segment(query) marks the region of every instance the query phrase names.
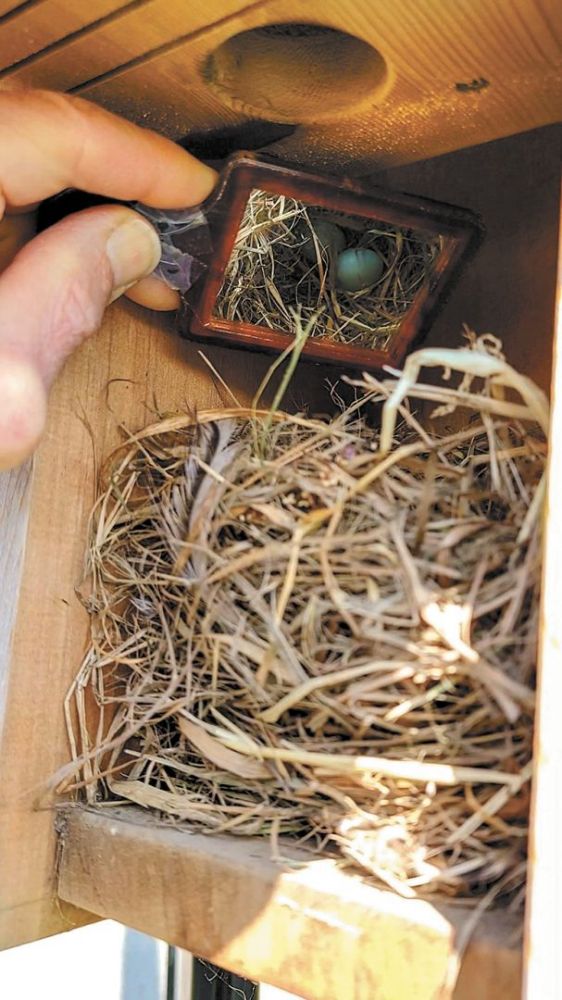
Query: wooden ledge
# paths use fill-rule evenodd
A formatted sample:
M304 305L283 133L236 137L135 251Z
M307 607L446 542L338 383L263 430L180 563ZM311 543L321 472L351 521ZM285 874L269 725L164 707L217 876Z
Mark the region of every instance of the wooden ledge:
M339 871L333 862L299 854L306 864L297 868L271 861L269 842L197 834L159 824L137 807L91 809L76 806L66 811L61 826L60 899L102 916L111 918L179 946L249 978L267 982L313 1000L365 1000L376 997L382 1000L443 1000L443 985L459 934L472 912L458 907L440 908L419 900L406 900L364 884L359 878ZM514 916L496 911L483 915L466 950L454 998L462 1000L470 998L513 1000L521 996L521 952L516 940L520 921Z

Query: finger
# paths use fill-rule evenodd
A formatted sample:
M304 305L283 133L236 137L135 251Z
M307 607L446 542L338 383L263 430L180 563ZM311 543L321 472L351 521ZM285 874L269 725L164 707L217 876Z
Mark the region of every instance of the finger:
M138 279L151 273L160 259L160 243L153 226L130 209L119 206L107 206L75 214L46 231L26 245L0 277L0 468L12 467L29 455L37 443L44 426L48 388L70 352L99 326L105 306Z
M19 249L27 243L35 233L35 219L32 213L26 215L6 216L0 223L0 273L10 264ZM150 276L143 279L126 292L127 297L136 303L151 309L161 311L171 311L177 309L180 304L180 297L178 292L172 289L161 280Z
M42 200L70 186L116 199L141 201L155 207L175 208L197 204L207 197L216 183L216 173L172 142L155 133L124 120L87 101L68 95L44 91L0 92L0 217L6 204L16 207Z
M162 281L152 276L148 276L140 281L124 294L132 301L147 308L162 311L169 311L177 309L181 303L179 293L171 288Z

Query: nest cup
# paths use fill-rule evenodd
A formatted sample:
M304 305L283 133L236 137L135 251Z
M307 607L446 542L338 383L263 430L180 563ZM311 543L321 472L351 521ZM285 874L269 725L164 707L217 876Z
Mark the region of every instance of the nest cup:
M442 249L442 237L307 205L297 199L256 189L250 195L216 303L215 316L228 321L262 326L291 333L294 326L293 313L298 308L305 322L315 315L313 336L337 344L380 350L386 349L419 291L429 283L435 263ZM338 263L346 251L369 251L380 264L371 281L368 274L362 283L360 270L358 287L344 288L338 278ZM326 226L331 226L336 239L332 242L326 232Z
M387 365L399 366L414 343L422 338L464 264L482 242L482 221L469 210L384 189L344 177L316 175L241 152L227 161L215 192L203 207L208 223L213 249L205 275L185 300L185 331L197 339L282 354L290 343L294 328L292 314L297 307L305 324L315 318L301 358L348 368L379 372ZM321 233L328 226L338 234L326 243ZM355 278L359 261L365 286Z
M92 641L66 704L76 786L91 803L133 802L157 812L166 822L183 822L201 830L271 838L273 855L290 857L292 843L335 856L370 879L407 896L455 896L474 904L497 902L518 909L524 897L540 570L540 532L548 407L542 393L505 363L497 340L472 336L460 351L423 351L411 357L398 384L365 376L356 383L357 402L328 421L280 412L234 409L168 418L128 439L108 464L91 521L86 601L92 620ZM465 373L457 383L424 384L417 373L423 363L452 367ZM438 422L415 416L414 399L439 403Z

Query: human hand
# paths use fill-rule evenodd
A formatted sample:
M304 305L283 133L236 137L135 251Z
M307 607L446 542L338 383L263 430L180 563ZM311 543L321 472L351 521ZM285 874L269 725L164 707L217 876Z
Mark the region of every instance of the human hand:
M16 221L31 235L32 227L14 214L29 211L42 200L71 186L115 199L137 200L157 208L189 207L207 198L216 182L215 172L163 137L118 118L82 99L44 91L0 92L0 219L0 264L18 250L0 276L0 469L14 467L31 454L41 435L45 421L48 389L69 353L98 328L106 305L127 290L129 297L152 308L176 308L178 294L150 275L160 260L160 243L153 227L131 209L116 205L97 207L70 216L18 249L18 238L13 236Z

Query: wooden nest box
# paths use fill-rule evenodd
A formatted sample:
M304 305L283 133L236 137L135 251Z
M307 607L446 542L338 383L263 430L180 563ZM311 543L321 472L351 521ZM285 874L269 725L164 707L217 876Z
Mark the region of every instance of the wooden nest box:
M218 159L235 148L254 148L314 172L351 175L391 189L462 206L482 217L488 236L431 327L430 344L457 346L463 323L501 338L511 363L553 394L536 732L533 826L525 948L517 940L518 917L496 911L483 917L466 946L454 998L551 1000L561 995L562 885L560 798L562 783L559 707L562 703L560 542L562 526L559 483L562 475L561 320L555 306L559 251L561 66L562 9L556 0L511 0L356 2L345 0L222 0L213 4L172 0L74 2L0 0L0 86L16 84L72 91ZM221 405L218 390L195 345L176 336L171 320L119 302L108 309L102 330L73 357L53 390L47 434L32 465L0 477L0 948L55 934L100 917L114 918L252 978L268 981L314 1000L435 999L471 918L461 907L439 908L368 887L319 861L296 873L271 860L267 843L196 835L158 825L139 811L70 808L62 818L41 790L69 756L62 703L87 645L88 619L73 590L80 575L96 478L90 433L101 456L118 441L118 424L141 427L153 402L168 413L188 402L195 409ZM219 347L204 349L241 401L250 400L269 363L260 355ZM295 402L323 411L329 404L323 364L299 368L292 391Z

